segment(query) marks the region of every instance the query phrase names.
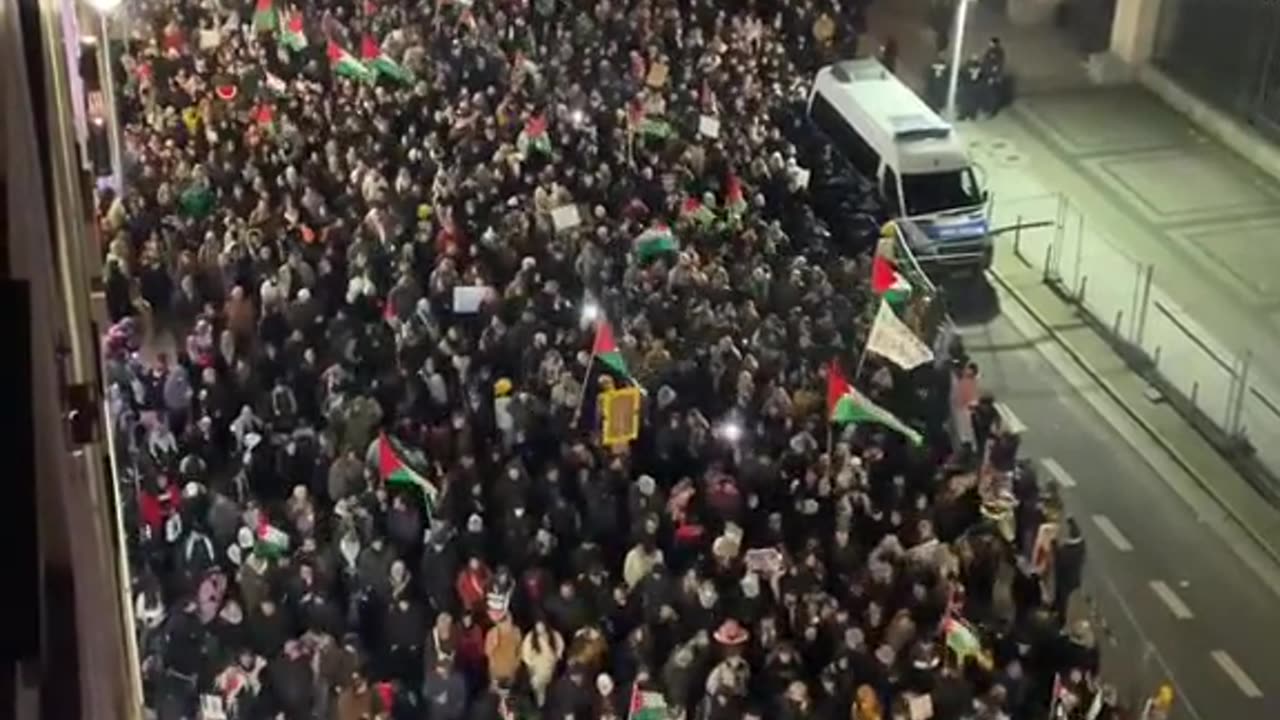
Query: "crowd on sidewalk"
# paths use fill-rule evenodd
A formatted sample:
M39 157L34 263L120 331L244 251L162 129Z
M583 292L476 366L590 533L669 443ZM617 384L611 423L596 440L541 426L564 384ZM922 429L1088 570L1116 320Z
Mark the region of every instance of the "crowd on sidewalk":
M835 243L806 183L822 180L822 157L799 149L796 105L816 65L852 52L864 9L857 2L714 3L709 0L538 0L414 2L320 0L300 6L150 1L119 67L128 190L100 202L112 328L104 349L126 515L145 698L156 718L368 718L604 720L610 718L944 720L1046 717L1119 717L1106 697L1094 705L1099 657L1087 622L1063 624L1085 557L1079 533L1053 494L1041 492L958 342L939 361L908 370L859 352L883 300L869 280L874 235L861 244ZM601 447L596 392L611 385L645 388L640 437L623 447ZM832 425L834 405L864 395L882 413ZM845 376L857 387L824 397Z

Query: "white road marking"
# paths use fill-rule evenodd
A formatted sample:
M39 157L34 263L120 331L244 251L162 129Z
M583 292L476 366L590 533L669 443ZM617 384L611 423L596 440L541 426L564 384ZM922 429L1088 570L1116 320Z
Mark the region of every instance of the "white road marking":
M1098 528L1119 551L1124 552L1132 552L1133 546L1119 529L1108 517L1099 514L1093 516L1093 521Z
M1163 581L1156 580L1149 583L1152 590L1164 603L1178 620L1187 620L1191 619L1195 616L1190 609L1181 599L1168 584Z
M1097 563L1089 566L1105 587L1145 646L1144 663L1147 651L1152 655L1175 690L1177 701L1180 707L1185 707L1189 715L1196 720L1204 720L1204 716L1199 713L1191 698L1179 682L1167 660L1144 629L1130 605L1111 579L1098 568Z
M1028 426L1020 420L1010 407L1006 403L998 402L994 404L1000 416L1003 428L1009 433L1015 435L1019 435L1023 434L1028 430Z
M1042 458L1041 463L1045 470L1057 484L1064 488L1074 488L1077 484L1073 477L1053 458Z
M1212 658L1224 672L1237 686L1246 697L1254 699L1262 698L1263 694L1261 690L1248 675L1225 650L1215 650L1210 652Z

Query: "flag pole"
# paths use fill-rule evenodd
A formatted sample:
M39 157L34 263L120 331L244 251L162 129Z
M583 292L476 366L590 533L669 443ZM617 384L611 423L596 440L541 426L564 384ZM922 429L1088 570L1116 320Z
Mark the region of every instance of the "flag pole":
M834 460L833 449L833 430L834 424L828 416L827 426L827 469L826 476L829 483L833 477Z
M580 414L587 395L587 387L590 377L590 372L596 356L594 338L591 351L582 382L580 393L572 418L572 425L575 427L580 419Z
M849 382L852 385L856 384L859 378L867 357L868 353L869 339L868 341L868 345L865 345L860 355L854 374Z

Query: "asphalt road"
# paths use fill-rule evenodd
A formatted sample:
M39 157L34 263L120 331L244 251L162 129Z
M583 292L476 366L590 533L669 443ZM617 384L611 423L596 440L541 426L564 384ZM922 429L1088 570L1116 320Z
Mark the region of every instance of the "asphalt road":
M1060 480L1066 504L1086 535L1087 553L1085 592L1106 627L1098 632L1106 674L1125 696L1139 701L1163 682L1172 680L1178 696L1173 717L1185 720L1265 720L1280 717L1280 606L1276 578L1260 575L1215 527L1214 508L1193 505L1171 489L1153 457L1160 452L1123 411L1102 394L1011 299L999 298L989 290L953 300L953 309L969 350L980 367L982 384L1010 409L1014 422L1024 426L1023 455L1040 460L1041 475Z

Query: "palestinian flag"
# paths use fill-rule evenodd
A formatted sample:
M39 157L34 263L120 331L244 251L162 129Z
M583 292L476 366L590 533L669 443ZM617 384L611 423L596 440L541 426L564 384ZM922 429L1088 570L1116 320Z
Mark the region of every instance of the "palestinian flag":
M724 206L729 214L735 216L741 216L745 211L747 206L742 185L740 180L736 175L731 173L726 181L726 185Z
M910 284L896 269L892 261L880 254L873 257L871 284L873 293L887 301L892 305L899 305L910 296L912 289Z
M280 41L283 46L295 52L300 52L308 46L308 41L305 33L303 16L301 12L294 12L289 14L284 25L281 29Z
M675 133L674 129L669 122L660 118L645 118L639 125L638 129L640 134L645 137L663 140L672 137Z
M276 31L278 25L278 16L273 0L257 0L256 8L253 18L253 27L256 32L260 33Z
M412 83L412 75L402 66L385 53L372 36L366 35L362 38L361 53L361 60L366 66L377 74L384 75L398 82L407 83Z
M280 557L287 553L290 545L289 536L284 532L272 525L264 515L260 517L255 533L255 541L253 552L261 557L274 558Z
M617 346L612 328L608 320L603 318L597 322L595 337L592 350L593 356L611 370L625 377L630 378L626 364Z
M275 126L274 115L272 107L266 103L262 103L253 111L253 119L257 126L269 133L274 132Z
M434 484L409 467L385 432L380 432L378 439L378 469L381 480L388 485L420 489L428 519L433 515L438 501L438 490Z
M943 622L942 629L946 646L954 654L962 666L967 659L972 658L982 667L989 667L991 661L984 649L978 635L964 619L949 615Z
M519 136L517 142L517 149L526 157L532 153L550 154L552 149L548 131L548 124L544 116L540 114L529 118Z
M645 122L646 116L646 111L643 102L638 99L628 104L627 111L628 130L633 133L638 132L641 126Z
M686 199L682 205L680 212L680 218L683 220L689 220L700 226L710 225L716 219L714 211L704 205L698 198L692 197Z
M839 424L850 423L871 423L878 424L895 431L907 438L912 444L919 445L923 439L920 433L911 428L891 413L877 405L852 387L844 376L837 363L833 360L829 366L827 400L830 422Z
M634 243L634 250L641 262L646 262L660 255L677 252L678 244L669 227L663 224L658 224L646 230L637 237Z
M327 47L327 54L331 67L335 73L355 80L370 82L376 77L372 71L347 51L334 42L330 40Z
M628 720L666 720L668 716L668 708L664 697L661 693L649 690L641 690L639 685L634 685L632 691L629 706Z

